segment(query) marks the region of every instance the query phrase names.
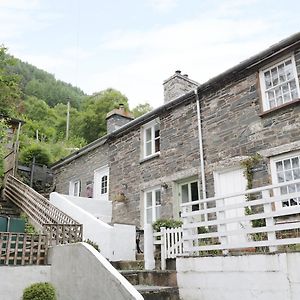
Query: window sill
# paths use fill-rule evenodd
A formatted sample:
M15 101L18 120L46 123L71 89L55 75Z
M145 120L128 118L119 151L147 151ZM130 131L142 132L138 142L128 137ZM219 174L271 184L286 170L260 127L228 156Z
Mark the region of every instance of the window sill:
M153 159L160 156L160 152L157 152L147 157L140 160L139 163L141 164L145 162Z
M271 109L263 112L258 115L261 117L263 117L268 115L272 113L285 108L289 106L295 105L299 103L300 103L300 98L294 100L281 105Z

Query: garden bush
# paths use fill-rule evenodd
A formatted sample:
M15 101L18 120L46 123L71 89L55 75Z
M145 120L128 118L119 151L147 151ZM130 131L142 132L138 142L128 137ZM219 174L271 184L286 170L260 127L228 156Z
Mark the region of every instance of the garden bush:
M23 300L57 300L56 295L55 288L49 283L46 282L42 283L36 283L31 285L24 290L23 295Z
M152 226L155 231L160 231L161 226L162 227L169 228L177 228L182 226L183 222L181 220L169 219L160 219L156 221L152 224Z

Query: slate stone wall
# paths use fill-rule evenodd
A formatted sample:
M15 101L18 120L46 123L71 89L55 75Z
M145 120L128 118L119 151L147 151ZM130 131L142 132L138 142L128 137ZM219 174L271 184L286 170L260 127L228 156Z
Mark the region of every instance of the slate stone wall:
M104 144L99 147L81 156L67 164L59 168L55 168L53 171L55 178L55 191L59 193L65 194L69 194L69 182L71 181L80 180L81 186L80 196L87 197L86 189L88 182L93 182L94 178L94 170L99 168L108 164L107 153L108 149L107 144Z
M196 108L195 103L193 102L164 113L160 117L160 134L161 140L160 151L160 155L144 161L141 156L141 128L139 127L124 135L109 142L110 180L110 198L114 199L115 194L122 191L128 199L123 204L114 200L113 207L113 222L128 223L140 226L142 218L141 214L143 211L143 191L149 188L160 186L164 182L168 184L168 189L162 192L162 206L164 207L162 217L169 217L173 215L173 203L172 182L193 176L198 176L199 168L199 150ZM125 190L123 184L127 184L127 188Z
M288 149L289 145L300 140L300 103L291 104L263 115L259 82L259 65L256 70L249 72L244 78L207 91L201 95L201 108L204 152L207 184L207 196L214 197L214 187L213 172L241 166L242 161L264 150L283 146L283 150ZM162 192L162 217L172 217L177 196L174 189L174 182L193 176L199 176L199 151L197 121L196 104L194 99L190 103L182 105L160 115L161 131L161 145L160 156L141 162L141 128L137 128L119 138L110 141L110 190L113 194L117 191L123 192L128 199L125 203L113 202L113 221L141 225L143 217L143 191L148 188L158 186L165 181L168 185L168 189ZM255 166L254 181L254 187L270 184L269 156L263 156L259 164ZM300 66L300 52L298 51L295 56L299 75ZM127 185L126 191L122 186L122 182Z

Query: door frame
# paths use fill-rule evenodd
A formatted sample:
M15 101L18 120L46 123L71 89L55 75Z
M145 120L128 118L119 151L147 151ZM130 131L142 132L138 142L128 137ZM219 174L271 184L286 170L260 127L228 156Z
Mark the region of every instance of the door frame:
M106 165L104 166L103 166L94 170L94 177L93 194L93 198L97 198L95 197L96 195L96 183L97 183L95 179L96 179L96 175L97 173L99 174L100 172L100 175L102 171L104 174L107 169L107 199L105 199L109 201L109 167L110 166ZM101 188L101 181L99 182L100 184L100 190ZM101 193L98 194L101 196Z

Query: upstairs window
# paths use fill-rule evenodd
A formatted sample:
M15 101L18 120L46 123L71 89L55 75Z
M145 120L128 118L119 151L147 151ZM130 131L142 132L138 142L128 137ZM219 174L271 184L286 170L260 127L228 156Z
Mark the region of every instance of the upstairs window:
M158 122L158 120L154 120L143 127L143 158L147 158L152 156L160 152L160 125Z
M270 110L299 98L299 82L296 69L294 57L291 56L267 68L260 71L260 81L262 93L263 107L264 111Z

